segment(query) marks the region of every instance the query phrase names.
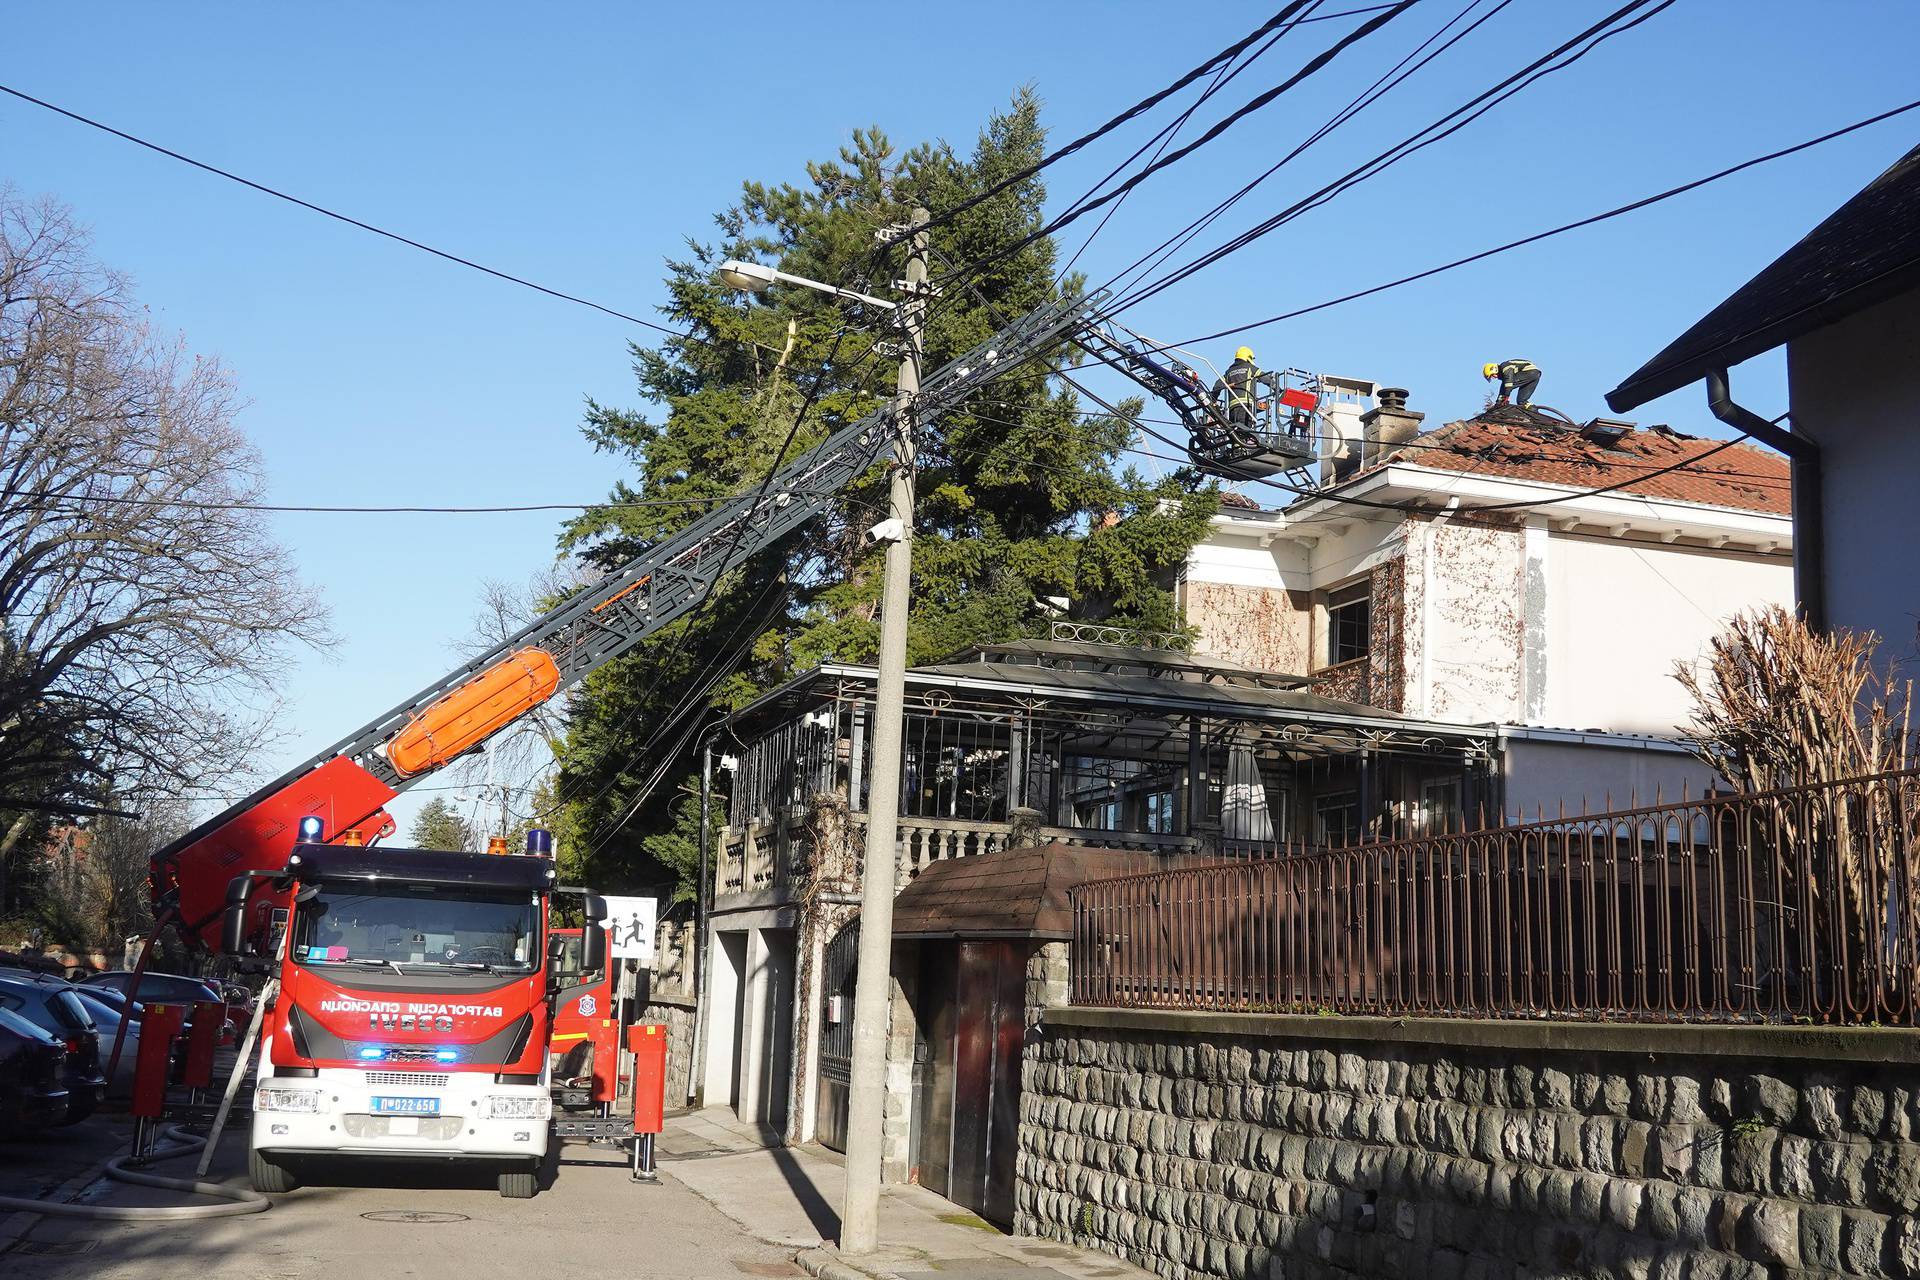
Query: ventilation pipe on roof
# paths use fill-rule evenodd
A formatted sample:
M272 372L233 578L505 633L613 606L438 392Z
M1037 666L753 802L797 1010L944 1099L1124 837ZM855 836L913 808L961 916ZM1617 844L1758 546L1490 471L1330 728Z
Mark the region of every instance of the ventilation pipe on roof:
M1790 461L1795 591L1802 616L1810 628L1823 632L1827 627L1824 573L1824 522L1821 455L1818 445L1807 437L1785 430L1732 400L1727 369L1710 369L1706 378L1708 408L1716 419L1785 454Z

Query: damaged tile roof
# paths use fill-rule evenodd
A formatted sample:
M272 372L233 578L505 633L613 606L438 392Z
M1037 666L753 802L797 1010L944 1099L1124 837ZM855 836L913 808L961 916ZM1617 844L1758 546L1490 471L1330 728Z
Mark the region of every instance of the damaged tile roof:
M1603 445L1565 427L1546 425L1543 418L1524 423L1517 414L1495 410L1475 418L1452 423L1420 436L1386 455L1386 461L1493 477L1515 478L1588 489L1614 485L1644 472L1647 477L1622 486L1621 493L1780 515L1790 515L1790 470L1786 458L1743 441L1722 449L1723 441L1689 436L1662 425L1629 430L1618 441ZM1650 474L1675 464L1686 464L1680 470Z

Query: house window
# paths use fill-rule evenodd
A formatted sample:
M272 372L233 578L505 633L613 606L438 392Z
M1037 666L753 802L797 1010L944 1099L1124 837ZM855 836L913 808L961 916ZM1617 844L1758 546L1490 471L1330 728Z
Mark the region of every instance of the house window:
M1368 657L1370 651L1371 585L1364 580L1330 593L1327 602L1328 634L1328 663L1334 665Z
M1172 834L1175 828L1175 797L1173 791L1160 791L1147 794L1144 819L1146 832L1156 834Z
M1420 829L1425 834L1442 834L1456 829L1460 815L1459 782L1454 779L1424 781L1421 788Z
M1313 808L1314 818L1314 836L1316 844L1327 847L1344 847L1352 843L1359 834L1359 808L1357 791L1341 791L1329 793L1316 797Z

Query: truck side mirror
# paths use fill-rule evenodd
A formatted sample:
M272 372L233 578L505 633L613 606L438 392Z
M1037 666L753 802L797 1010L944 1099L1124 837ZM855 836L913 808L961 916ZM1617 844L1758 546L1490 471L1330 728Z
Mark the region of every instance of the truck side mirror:
M582 932L582 971L589 972L603 970L607 964L606 931L591 915L585 922Z
M251 887L251 878L242 874L230 881L226 894L226 905L223 912L221 939L222 954L231 957L240 957L248 954L246 933L248 900Z

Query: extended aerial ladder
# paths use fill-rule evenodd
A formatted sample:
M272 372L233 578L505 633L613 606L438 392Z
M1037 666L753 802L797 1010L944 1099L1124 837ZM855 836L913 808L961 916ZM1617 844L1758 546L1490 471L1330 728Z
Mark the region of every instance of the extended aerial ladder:
M184 939L217 949L226 886L236 874L279 868L301 817L320 816L331 841L370 843L395 829L383 807L403 790L475 748L524 714L693 609L716 581L764 548L830 508L838 495L890 451L896 428L889 407L843 427L778 472L762 489L725 501L579 594L230 806L156 853L151 870L156 905L176 920ZM1072 297L1043 306L925 378L915 406L922 422L957 407L973 390L1094 324L1103 295ZM267 925L271 895L263 895L253 930Z
M887 454L897 431L891 406L843 427L778 472L759 490L721 502L681 531L642 552L605 578L217 814L155 854L151 883L158 911L173 916L184 939L217 949L227 886L236 875L280 868L300 818L319 816L331 842L371 843L395 829L384 806L402 791L483 743L529 711L696 607L720 577L832 506L838 495ZM1132 379L1176 412L1189 433L1189 457L1205 471L1234 480L1302 469L1312 457L1311 443L1294 433L1233 422L1213 401L1198 374L1152 342L1104 319L1105 291L1046 304L925 378L915 406L922 423L954 409L981 385L1067 341ZM262 894L248 933L266 929L274 901Z
M1203 377L1172 348L1163 347L1111 321L1102 319L1076 334L1073 341L1092 358L1125 374L1175 411L1188 435L1188 457L1202 470L1229 480L1261 479L1288 472L1297 486L1312 484L1311 464L1317 452L1310 424L1319 402L1317 380L1295 369L1261 375L1264 392L1259 409L1238 420L1217 401Z

